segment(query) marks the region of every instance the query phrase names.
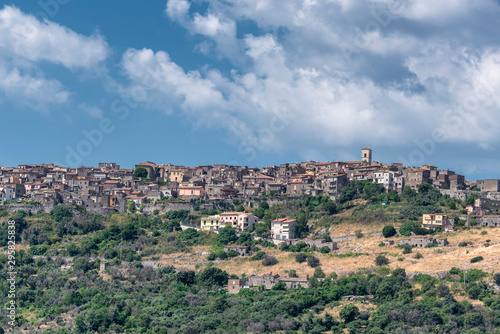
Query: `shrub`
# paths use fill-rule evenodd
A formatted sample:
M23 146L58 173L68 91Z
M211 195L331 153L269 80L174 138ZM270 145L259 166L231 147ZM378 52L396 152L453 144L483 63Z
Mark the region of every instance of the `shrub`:
M478 256L473 258L470 260L470 263L474 263L482 261L484 258L482 256Z
M385 225L382 231L383 236L386 238L392 237L393 236L397 234L396 230L393 225Z
M452 267L449 272L449 274L454 275L458 275L460 273L460 269L456 267Z
M278 261L275 256L269 255L265 255L262 260L262 265L266 266L270 266L274 265L278 263Z
M381 242L377 245L380 247L384 247L386 245L382 242Z
M299 253L295 255L295 259L297 263L302 263L306 261L307 261L307 255L303 253Z
M415 259L419 259L423 258L423 255L420 253L416 253L414 257Z
M404 257L399 257L398 256L397 261L403 262L401 261L404 261Z
M221 250L219 252L218 250L216 254L217 258L218 258L222 260L226 259L228 256L228 255L225 251Z
M460 247L466 247L467 246L467 242L461 242L457 245Z
M231 257L235 257L239 256L239 253L236 251L232 249L230 249L227 253L228 256Z
M356 238L362 238L363 236L362 230L356 230L355 232Z
M153 209L153 214L156 215L160 214L159 213L159 209L155 209L154 211Z
M252 257L251 256L249 260L254 261L263 259L263 257L267 254L263 251L260 251L258 252L254 255Z
M295 269L290 269L288 273L290 278L293 278L298 277L298 276Z
M320 263L319 259L312 255L307 257L307 263L310 267L314 268L317 267Z
M376 265L379 266L383 266L388 264L389 262L388 258L383 255L378 255L375 260Z
M450 288L445 284L441 283L437 288L436 291L440 297L444 297L450 293Z
M484 235L488 234L487 233L487 231L483 231L479 234Z
M341 308L339 315L342 320L346 323L348 323L354 321L359 315L359 311L358 307L352 304L347 304Z
M331 251L329 247L327 246L321 246L323 247L319 248L319 252L322 253L326 254L330 252Z
M438 244L436 243L428 243L430 244L426 244L424 248L433 248L438 247Z
M493 276L493 278L496 284L499 285L500 285L500 273L495 273Z
M412 245L405 243L407 244L403 244L403 249L402 253L404 254L408 254L412 252L412 247L413 249Z
M216 259L216 255L212 253L211 253L207 256L207 260L210 261L214 261Z

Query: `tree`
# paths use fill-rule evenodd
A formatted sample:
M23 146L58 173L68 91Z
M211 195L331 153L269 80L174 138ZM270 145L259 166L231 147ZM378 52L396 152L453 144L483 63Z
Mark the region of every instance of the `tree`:
M147 172L146 168L140 166L136 168L134 172L134 176L138 178L146 178L148 175L148 170Z
M91 269L91 266L87 259L82 257L81 257L74 259L73 266L74 271L81 270L85 272Z
M359 311L358 307L352 304L347 304L341 308L339 315L341 319L343 319L345 323L348 323L354 321L359 315Z
M286 283L282 282L279 282L273 286L271 290L278 291L282 291L286 290Z
M442 283L437 287L436 291L440 297L444 297L450 293L450 289L447 284Z
M396 235L397 232L393 225L387 225L383 227L382 233L385 238L389 238L395 235Z
M298 277L298 276L295 269L290 269L288 273L290 278L294 278Z
M269 203L268 205L267 201L263 201L261 202L260 202L258 207L263 210L268 210L269 208Z
M323 246L319 248L319 252L322 253L324 253L325 254L330 252L331 251L329 247L327 246Z
M224 271L218 268L214 267L210 267L203 270L203 271L196 275L196 280L199 284L209 288L215 285L219 286L223 286L227 283L229 275Z
M261 223L256 223L254 227L254 232L260 237L266 237L269 235L269 231L266 225L267 224Z
M269 255L265 255L262 260L262 265L266 266L270 266L274 265L278 263L278 261L275 256Z
M51 211L50 213L52 218L57 222L68 222L73 216L71 210L67 207L63 205L56 205Z
M233 242L239 239L238 238L238 237L235 230L229 225L226 225L223 229L219 230L219 232L216 238L216 242L219 246L223 246L228 244L229 242Z
M378 255L375 260L376 265L379 266L387 265L389 262L388 258L383 255Z
M236 206L235 211L238 212L243 212L245 211L245 207L244 209L243 205L240 204Z
M495 273L493 277L496 284L499 285L500 285L500 271L499 273Z
M413 249L412 245L411 245L407 243L406 243L402 245L403 249L403 254L408 254L412 252L412 247Z
M309 266L313 268L317 267L320 263L319 259L316 257L311 255L307 257L307 263Z
M295 255L295 259L297 263L302 263L306 261L307 261L307 255L303 253L299 253Z
M316 266L315 271L313 275L313 278L324 278L326 276L322 269L320 268L322 267L317 267Z

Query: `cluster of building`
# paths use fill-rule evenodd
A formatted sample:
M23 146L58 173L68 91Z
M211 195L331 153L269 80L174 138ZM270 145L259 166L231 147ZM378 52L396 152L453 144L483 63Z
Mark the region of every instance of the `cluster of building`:
M83 205L89 210L105 209L122 211L130 201L139 206L145 202L161 200L166 197L179 198L186 200L197 198L209 201L237 198L247 199L268 194L291 197L303 195L326 195L336 198L341 194L342 188L354 180L367 180L382 184L386 191L402 191L406 185L416 190L419 184L426 183L440 188L453 190L470 189L477 186L485 190L499 187L498 180L482 180L477 183L465 181L464 176L448 170L439 170L433 165L424 165L418 168L406 167L399 163L384 164L372 161L372 149L363 148L360 161L345 161L288 163L257 168L221 164L190 167L143 162L135 165L135 169L121 169L117 163L99 163L98 167L85 167L73 168L48 164L19 165L15 167L0 167L0 203L6 200L27 199L46 204L72 204ZM206 228L215 227L215 221L224 221L226 217L219 216L207 221ZM133 171L141 169L145 177L137 178ZM249 227L252 218L248 217ZM234 221L233 216L226 219ZM245 219L239 216L236 220Z
M260 286L265 290L271 290L273 286L283 281L287 289L302 287L307 289L309 285L309 276L302 278L279 277L281 276L277 274L272 275L272 271L269 275L261 275L263 276L252 275L246 278L242 279L229 279L227 288L229 294L236 294L242 289L251 289L258 290Z

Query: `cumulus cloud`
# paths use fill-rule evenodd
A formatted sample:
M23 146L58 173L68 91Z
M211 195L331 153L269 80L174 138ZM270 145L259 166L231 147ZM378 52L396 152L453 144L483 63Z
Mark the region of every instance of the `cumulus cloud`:
M87 70L93 69L106 59L109 52L107 44L101 36L97 35L88 37L76 33L69 29L50 21L41 22L31 15L23 13L17 7L5 6L0 12L0 90L8 97L21 104L29 105L36 109L45 104L60 104L68 101L70 94L57 79L46 78L39 65L44 62L61 65L72 70L79 69Z
M39 107L40 104L53 103L63 103L67 101L69 97L69 92L67 92L57 80L49 80L26 73L21 72L18 68L9 69L0 64L0 91L2 91L8 96L15 99L20 103L32 107Z
M108 52L108 46L101 36L97 35L89 37L78 34L69 29L50 21L40 22L34 16L23 13L15 7L5 6L0 12L0 49L2 54L14 57L20 57L32 61L48 61L54 63L63 65L69 68L88 68L96 65L106 59Z
M415 138L429 138L438 130L446 141L477 143L485 147L500 137L496 129L500 123L500 100L493 92L500 88L499 40L494 33L495 16L500 7L493 1L446 0L437 5L426 0L416 1L371 0L360 2L337 0L326 1L296 0L281 2L266 0L211 0L206 10L195 12L187 0L168 0L166 11L169 18L181 24L190 33L205 38L204 43L213 42L218 52L232 64L233 70L227 75L209 67L187 72L173 62L164 51L154 52L148 49L127 51L122 62L131 82L129 89L137 85L145 87L150 105L170 112L179 110L195 123L218 128L236 138L242 150L266 151L282 149L301 150L311 155L311 147L345 146L358 143L387 144L398 138L398 144L412 143ZM259 28L246 35L238 32L238 23L252 21ZM154 76L157 85L147 85L147 76ZM230 41L223 47L222 41Z

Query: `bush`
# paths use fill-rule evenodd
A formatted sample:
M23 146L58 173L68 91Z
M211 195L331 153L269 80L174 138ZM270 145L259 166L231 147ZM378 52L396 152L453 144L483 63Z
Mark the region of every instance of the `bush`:
M397 232L393 225L385 225L382 231L383 236L386 238L392 237L392 236L396 235Z
M329 247L327 246L323 246L319 248L319 252L322 253L326 254L330 252L331 251Z
M288 273L290 278L294 278L298 277L298 276L295 269L290 269Z
M484 258L482 256L478 256L473 258L470 260L470 263L474 263L482 261Z
M487 233L487 231L483 231L479 234L484 235L488 234Z
M415 259L419 259L423 258L423 255L420 253L416 253L414 257Z
M388 264L389 262L388 258L383 255L378 255L375 260L376 265L379 266L383 266Z
M460 269L456 267L452 267L449 272L449 274L454 275L458 275L460 273Z
M402 253L404 254L408 254L412 252L412 247L413 249L412 245L405 243L407 244L403 244L403 249Z
M207 260L210 261L214 261L216 259L216 255L212 253L211 253L207 256Z
M342 320L346 323L348 323L354 321L359 315L359 311L358 307L352 304L347 304L341 308L339 315Z
M232 249L230 249L227 253L228 256L231 257L235 257L239 256L239 253L236 251Z
M307 257L307 263L310 267L314 268L317 267L320 263L319 259L312 255Z
M466 247L467 246L467 242L461 242L457 245L460 247Z
M221 250L216 252L216 257L222 260L227 259L228 255L225 251Z
M303 253L299 253L295 255L295 259L297 263L302 263L306 261L307 261L307 255Z
M446 284L442 283L437 287L436 291L440 297L444 297L449 294L450 294L450 289Z
M270 266L274 265L278 263L278 261L275 256L269 255L265 255L262 260L262 265L266 266Z
M263 259L263 257L267 254L263 251L260 251L258 252L254 255L252 257L251 256L249 260L254 261Z
M500 285L500 273L495 273L493 276L493 278L496 284L499 285Z
M356 238L362 238L363 236L362 230L356 230L355 232Z

